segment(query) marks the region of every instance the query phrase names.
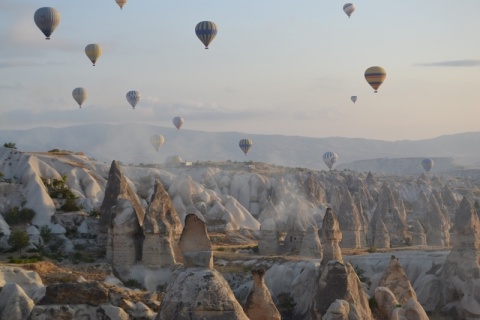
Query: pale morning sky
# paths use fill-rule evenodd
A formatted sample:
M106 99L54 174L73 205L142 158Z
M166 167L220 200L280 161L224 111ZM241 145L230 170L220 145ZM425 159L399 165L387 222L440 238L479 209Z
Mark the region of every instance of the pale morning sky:
M361 0L354 2L356 9L349 20L342 9L344 2L333 0L259 0L255 1L197 0L164 1L152 0L129 0L121 11L114 0L0 0L0 129L22 129L45 126L59 127L89 123L120 123L131 122L169 126L174 115L185 117L184 129L325 137L335 136L393 140L433 138L440 135L480 130L480 37L480 0L449 1L445 0ZM55 7L61 14L62 20L48 42L35 24L33 18L35 10L45 6ZM214 21L218 27L218 34L207 51L195 35L195 25L202 20ZM376 64L387 70L387 78L376 95L364 79L364 69ZM98 42L103 48L103 54L94 68L84 53L85 45ZM86 87L90 95L81 110L71 96L74 87ZM128 90L138 90L143 96L135 111L124 98ZM349 100L352 95L359 96L355 105Z

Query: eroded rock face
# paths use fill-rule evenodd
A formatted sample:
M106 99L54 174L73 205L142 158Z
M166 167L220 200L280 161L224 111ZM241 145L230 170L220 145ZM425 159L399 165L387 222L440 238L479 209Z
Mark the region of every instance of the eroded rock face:
M403 202L397 193L393 191L388 184L384 183L379 194L376 208L371 222L373 229L375 229L378 221L381 219L387 228L390 239L391 245L394 246L403 244L408 233L407 232L408 227L406 223L406 214L404 208Z
M158 267L169 266L182 261L181 253L178 244L182 229L182 225L177 213L169 196L161 182L157 180L154 187L154 191L152 195L150 204L147 210L144 222L144 226L145 238L143 248L143 262L148 267Z
M327 208L323 221L321 232L321 241L323 245L323 257L322 264L325 264L332 260L336 260L342 262L343 260L339 244L342 239L342 233L340 229L338 221L336 217L331 208Z
M349 191L347 189L343 195L343 199L340 205L338 219L340 227L342 231L342 240L340 244L342 248L360 248L365 241L365 235L359 211Z
M95 282L89 283L67 283L47 286L45 296L37 303L40 305L63 304L82 304L97 305L104 304L109 302L108 295L108 290L105 286Z
M179 246L182 252L183 258L183 263L185 268L192 268L197 267L213 269L213 255L210 240L208 236L205 224L199 217L194 214L188 214L185 218L185 225L179 242Z
M262 269L252 270L253 286L247 298L245 306L245 312L247 316L250 320L280 320L281 316L274 303L273 302L270 292L264 282L264 277L265 271Z
M31 312L34 306L34 302L32 300L19 285L12 283L8 283L1 289L0 294L0 319L16 320L20 320L27 319Z
M320 278L318 286L314 294L313 307L313 314L317 314L317 318L326 314L329 308L337 299L344 300L350 305L350 309L355 309L358 317L352 319L361 319L368 320L373 319L366 294L363 289L362 285L352 266L348 263L344 264L339 261L334 260L329 262L325 267Z
M190 268L180 273L167 289L167 292L162 302L162 307L155 320L169 320L173 319L182 320L198 320L202 319L221 320L249 320L242 308L236 299L228 284L221 274L214 269L194 268Z
M391 290L395 296L398 302L402 304L406 303L410 299L417 299L416 294L403 268L396 257L392 255L389 263L379 283L379 287L385 287Z
M426 218L427 240L427 244L433 246L450 246L450 235L449 233L450 225L441 209L435 196L432 194L429 199L429 206L427 212Z
M306 257L310 257L318 259L321 259L323 256L322 250L323 251L320 239L318 235L318 229L314 226L310 226L307 231L303 239L300 251L300 256Z
M442 277L445 285L445 303L457 302L460 298L460 305L466 315L472 317L480 317L480 298L478 292L480 292L480 267L479 263L480 251L480 237L479 233L480 227L480 222L473 203L464 197L455 215L454 225L452 229L453 233L453 248L444 264Z
M423 227L418 220L414 222L412 230L412 245L417 246L424 246L427 244L425 231Z
M131 319L130 317L122 308L110 305L111 304L92 306L83 304L81 305L38 305L33 309L29 319L32 320L71 319L90 319L113 320L111 319L120 320L127 320Z
M106 187L104 200L100 209L101 213L100 219L98 241L101 246L106 246L107 258L120 271L127 270L137 262L142 260L144 234L142 229L145 214L144 210L137 196L128 183L117 163L113 160L109 173L108 183Z
M382 219L378 219L376 224L375 227L374 239L373 246L376 248L390 248L391 243L390 242L390 236L387 228Z

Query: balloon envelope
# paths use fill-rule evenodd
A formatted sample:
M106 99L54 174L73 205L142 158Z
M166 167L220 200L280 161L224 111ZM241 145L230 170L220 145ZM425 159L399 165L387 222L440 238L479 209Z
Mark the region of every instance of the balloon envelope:
M86 46L85 51L86 54L93 64L94 67L95 65L95 64L98 59L102 54L102 49L100 45L96 44L90 44Z
M197 24L195 28L195 32L197 36L200 40L205 46L205 49L208 49L209 44L213 41L217 34L217 27L215 23L210 21L202 21Z
M246 155L250 149L252 147L253 143L250 139L241 139L239 143L239 146L240 148L245 154Z
M60 13L54 8L50 7L43 7L35 11L34 18L35 23L45 36L47 40L50 39L50 36L59 24L61 19Z
M357 100L357 96L351 96L351 100L354 104Z
M338 159L338 155L334 152L328 151L323 154L323 160L324 162L328 167L331 171L331 169L334 164Z
M127 101L131 104L132 108L135 109L135 107L140 100L141 96L141 94L137 91L134 90L127 92L126 97Z
M77 87L79 88L75 88L72 92L72 95L74 99L79 105L81 109L81 107L83 103L88 97L88 93L86 89L81 87Z
M422 160L422 166L427 173L429 172L434 165L434 161L431 159L426 159Z
M154 147L157 152L158 152L158 150L164 143L164 137L161 135L152 135L150 138L151 145Z
M172 121L175 127L179 130L182 125L183 125L184 121L185 120L181 117L174 117Z
M127 0L116 0L116 2L119 6L122 10L123 8L123 7L127 2Z
M374 92L376 93L378 89L384 81L386 77L386 70L379 66L372 66L365 71L365 78L366 80L375 91Z
M355 11L355 6L351 3L346 3L343 7L343 11L346 13L349 18L350 18L351 14Z

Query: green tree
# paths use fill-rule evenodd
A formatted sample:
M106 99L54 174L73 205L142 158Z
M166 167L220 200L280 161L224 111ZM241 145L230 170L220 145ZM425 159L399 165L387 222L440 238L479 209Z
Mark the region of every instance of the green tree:
M29 237L26 231L24 230L18 229L14 229L11 233L9 238L8 240L8 244L15 250L20 250L21 254L21 250L29 244Z
M17 143L9 142L5 142L4 145L5 148L8 148L17 149L16 144Z

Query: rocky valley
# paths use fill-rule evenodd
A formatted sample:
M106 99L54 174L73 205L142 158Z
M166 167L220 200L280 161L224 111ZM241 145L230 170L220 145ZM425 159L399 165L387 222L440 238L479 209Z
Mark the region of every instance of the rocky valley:
M368 319L480 319L479 275L480 239L480 174L391 174L345 170L320 171L271 165L258 162L193 162L172 161L156 165L125 165L116 161L107 164L72 151L28 152L0 147L0 288L0 319Z

